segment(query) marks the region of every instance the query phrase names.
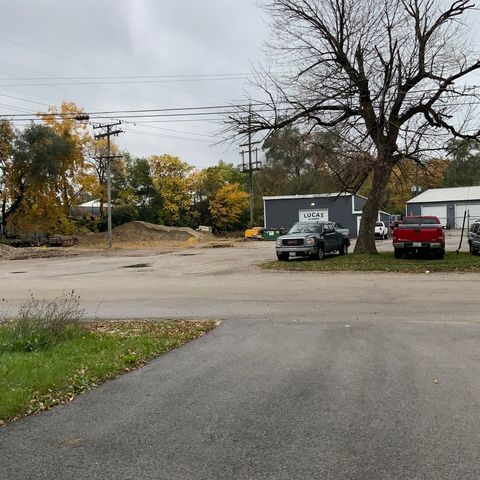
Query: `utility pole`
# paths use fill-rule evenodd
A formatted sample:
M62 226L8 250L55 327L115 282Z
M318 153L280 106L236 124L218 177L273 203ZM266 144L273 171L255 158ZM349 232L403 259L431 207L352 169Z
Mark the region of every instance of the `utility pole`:
M95 139L107 138L107 155L99 158L106 159L107 171L107 212L108 234L108 248L112 249L112 227L111 204L111 160L123 157L120 155L111 155L111 149L110 136L119 134L124 131L120 129L112 130L112 128L123 123L120 121L109 124L103 124L95 125L92 129L100 129L104 132L95 135Z
M242 163L238 166L240 171L249 175L249 196L250 218L250 226L253 226L254 216L254 199L253 176L253 172L261 170L261 162L258 161L258 149L252 149L253 142L252 141L252 130L251 126L252 116L252 108L250 103L249 109L248 124L248 143L239 146L247 146L248 150L239 152L242 156ZM248 164L245 163L245 154L248 153ZM255 161L253 161L253 151L255 154Z

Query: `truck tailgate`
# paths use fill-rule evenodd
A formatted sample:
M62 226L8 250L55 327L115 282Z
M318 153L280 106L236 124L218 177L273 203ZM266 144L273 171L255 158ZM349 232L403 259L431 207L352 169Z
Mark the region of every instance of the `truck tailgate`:
M395 229L394 234L395 240L402 242L428 242L441 240L443 236L443 228L439 225L400 225Z

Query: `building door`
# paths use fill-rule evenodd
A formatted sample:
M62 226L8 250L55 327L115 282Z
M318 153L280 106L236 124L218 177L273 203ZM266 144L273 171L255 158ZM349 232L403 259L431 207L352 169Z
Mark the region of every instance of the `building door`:
M480 203L476 204L455 204L455 228L462 228L463 220L465 211L468 211L469 215L469 223L473 223L476 220L480 219Z
M445 226L447 225L447 205L421 205L421 212L422 216L434 216L438 217L442 225Z

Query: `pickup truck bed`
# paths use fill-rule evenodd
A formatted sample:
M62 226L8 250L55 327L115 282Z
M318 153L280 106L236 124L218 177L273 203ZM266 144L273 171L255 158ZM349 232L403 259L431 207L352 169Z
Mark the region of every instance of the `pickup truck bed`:
M436 258L443 258L445 251L445 234L442 225L437 217L429 216L405 217L402 223L394 229L393 236L393 244L396 258L402 258L403 254L408 253L433 253Z

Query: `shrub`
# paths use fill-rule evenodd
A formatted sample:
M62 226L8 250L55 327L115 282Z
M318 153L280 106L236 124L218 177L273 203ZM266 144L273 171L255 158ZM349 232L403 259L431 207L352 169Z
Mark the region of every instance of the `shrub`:
M17 319L0 331L0 352L7 352L21 351L26 352L47 349L61 341L73 338L82 333L81 319L84 313L79 304L79 297L72 291L66 295L50 300L39 300L31 293L29 300L19 307Z

